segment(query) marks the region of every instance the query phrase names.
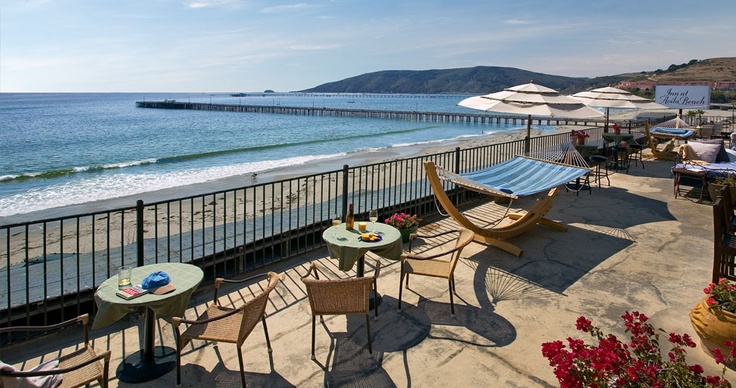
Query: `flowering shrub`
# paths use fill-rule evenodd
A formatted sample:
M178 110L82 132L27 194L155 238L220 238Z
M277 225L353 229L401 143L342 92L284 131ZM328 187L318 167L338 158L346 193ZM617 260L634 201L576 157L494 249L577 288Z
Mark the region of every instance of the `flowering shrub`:
M586 132L583 130L572 130L571 133L570 137L587 138L591 136Z
M721 278L717 284L711 283L708 287L704 289L704 293L710 296L706 299L706 303L710 306L719 308L732 313L736 313L736 283L731 283L727 278Z
M660 333L666 333L661 329L656 329L647 322L648 318L639 312L627 313L622 316L626 326L626 332L631 333L630 343L624 343L612 334L605 334L589 320L581 316L576 323L576 329L588 333L598 341L597 345L585 344L583 340L567 338L568 346L559 340L542 344L542 353L549 361L562 388L573 387L731 387L730 383L723 378L725 367L721 376L703 376L704 371L701 365L688 365L686 361L686 347L695 348L695 344L688 334L669 333L668 340L671 346L666 358L663 358L659 346ZM732 341L726 341L725 345L731 349L727 358L716 349L716 362L723 363L736 356L736 347Z
M396 213L385 219L385 223L394 227L400 230L403 229L410 229L418 227L420 220L416 214L412 215L404 213Z

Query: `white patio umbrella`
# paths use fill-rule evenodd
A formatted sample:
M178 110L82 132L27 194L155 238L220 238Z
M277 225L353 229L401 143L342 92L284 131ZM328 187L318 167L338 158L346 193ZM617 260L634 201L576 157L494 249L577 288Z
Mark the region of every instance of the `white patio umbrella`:
M500 113L519 114L527 115L527 133L525 141L525 151L529 152L530 144L531 116L563 117L568 118L596 118L604 116L601 112L595 109L588 107L580 101L561 94L555 90L532 82L508 88L502 91L485 95L470 97L460 101L458 105L470 108Z
M664 109L668 109L668 107L657 103L653 101L633 94L624 90L611 87L605 87L577 93L571 97L578 99L588 106L600 107L605 108L605 119L604 132L608 132L609 114L610 108L627 109L641 109L645 110Z

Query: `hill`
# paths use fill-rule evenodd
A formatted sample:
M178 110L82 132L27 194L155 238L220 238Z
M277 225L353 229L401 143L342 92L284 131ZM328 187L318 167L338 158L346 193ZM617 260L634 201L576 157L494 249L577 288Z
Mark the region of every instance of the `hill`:
M408 70L392 70L369 73L321 85L311 89L302 90L302 92L376 93L406 93L429 94L451 93L466 94L481 94L499 90L515 85L527 83L531 80L548 87L562 91L573 89L582 89L591 79L560 76L528 71L515 68L478 66L471 68L414 71Z
M560 76L534 72L508 67L480 66L469 68L423 70L419 71L405 70L395 70L379 71L324 84L300 92L363 93L406 93L429 94L451 93L464 94L483 94L501 90L508 87L526 83L532 80L540 84L557 90L564 94L570 94L584 90L617 84L622 81L637 81L648 80L660 83L676 82L736 80L736 57L695 60L679 65L671 64L668 69L589 78Z
M736 58L732 57L727 57L723 58L714 58L698 61L694 60L686 65L671 65L668 71L656 71L652 74L648 74L649 79L658 83L702 81L710 82L729 81L736 80Z

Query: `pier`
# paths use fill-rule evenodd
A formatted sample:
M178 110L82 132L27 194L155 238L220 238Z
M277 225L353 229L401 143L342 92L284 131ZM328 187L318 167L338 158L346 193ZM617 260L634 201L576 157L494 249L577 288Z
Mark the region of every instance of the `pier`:
M162 101L136 101L136 106L140 108L200 110L249 113L285 114L289 115L339 117L372 118L424 122L466 123L483 124L511 124L516 125L526 124L528 118L524 116L475 113L422 112L414 111L374 110L318 107L304 107L222 104L182 102L171 100ZM555 126L567 125L590 126L603 126L603 119L586 119L539 117L531 117L532 124Z

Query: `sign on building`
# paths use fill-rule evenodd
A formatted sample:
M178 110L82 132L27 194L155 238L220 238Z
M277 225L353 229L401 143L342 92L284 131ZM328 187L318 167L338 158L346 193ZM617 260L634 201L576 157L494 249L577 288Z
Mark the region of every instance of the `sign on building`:
M710 102L710 85L655 85L655 102L666 106L670 108L683 109L708 109Z

